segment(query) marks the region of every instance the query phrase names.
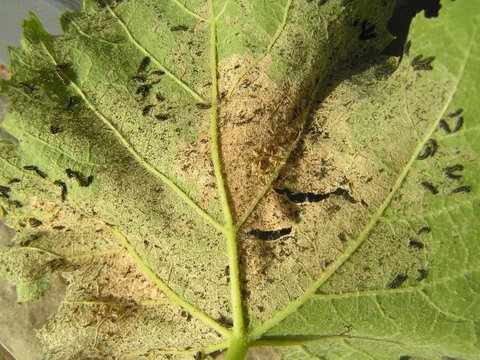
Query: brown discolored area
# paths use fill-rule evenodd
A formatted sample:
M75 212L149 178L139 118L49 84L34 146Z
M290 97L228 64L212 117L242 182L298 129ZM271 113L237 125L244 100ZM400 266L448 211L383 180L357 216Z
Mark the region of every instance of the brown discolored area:
M292 142L296 139L301 126L300 106L295 106L297 100L293 100L263 71L271 65L268 57L242 77L239 76L251 60L237 56L233 56L219 63L219 84L220 102L218 108L218 118L220 138L220 148L224 177L234 216L239 218L265 184L274 169L282 159ZM177 160L177 171L184 179L195 181L197 190L200 195L200 203L205 207L218 198L211 155L211 142L209 133L200 133L197 140L191 145L181 146ZM203 121L210 122L210 110L204 110ZM229 97L229 90L233 91Z
M213 203L217 203L219 198L216 186L213 164L211 158L211 142L209 133L200 133L197 140L191 144L180 144L179 151L177 158L176 170L183 179L188 182L194 182L199 196L199 205L206 209ZM210 111L205 111L205 117L210 114ZM208 116L208 121L210 120Z
M347 79L343 81L332 76L328 79L319 104L309 120L302 138L277 180L273 184L273 189L288 189L290 192L270 190L243 226L240 244L244 291L250 315L265 319L299 296L333 264L352 242L356 241L389 193L416 146L415 131L425 131L422 127L413 128L410 122L405 121L403 102L392 104L391 113L376 112L367 118L360 115L386 95L399 90L397 77L405 76L403 72L393 75L388 82L380 83L371 90L379 99L361 95L360 89L362 85L362 77L368 78L382 70L374 67L353 80ZM411 248L398 235L382 247L402 248L401 256L391 260L392 264L405 263L405 257L411 256L409 264L415 273L422 265L423 252ZM352 268L352 277L361 279L361 288L384 286L382 277L369 271L367 266L362 264L363 276L357 271L358 267ZM291 226L292 232L274 241L264 241L248 234L252 229L275 230ZM304 199L318 199L296 203L287 196L289 192L296 194L305 194ZM396 152L392 151L392 138L396 139ZM329 82L335 87L334 91L327 86ZM350 280L350 284L359 285L358 281Z
M227 187L231 198L233 210L236 217L240 217L259 191L264 186L275 167L284 156L289 146L296 138L301 126L300 109L296 107L296 99L292 99L269 78L265 71L270 66L268 56L240 79L231 97L226 97L228 89L225 85L218 90L224 97L221 102L219 113L221 151ZM220 78L235 79L237 62L225 62L220 64Z
M164 297L156 285L146 278L145 274L134 262L130 255L126 253L120 253L97 257L88 258L73 265L72 272L66 275L69 285L67 301L94 301L120 303L127 303L138 302L144 300L158 300Z

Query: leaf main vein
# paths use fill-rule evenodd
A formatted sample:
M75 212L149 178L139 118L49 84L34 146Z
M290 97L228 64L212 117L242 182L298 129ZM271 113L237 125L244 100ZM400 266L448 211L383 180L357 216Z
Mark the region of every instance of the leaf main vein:
M211 16L210 21L210 46L211 68L212 93L211 98L211 108L210 113L211 117L210 128L212 159L216 181L217 188L219 195L225 222L225 229L224 233L227 241L227 251L229 263L231 299L232 306L234 334L238 336L244 336L245 330L241 290L237 242L237 231L235 227L223 173L220 144L220 139L218 119L218 75L217 40L216 19L213 4L213 0L209 0Z

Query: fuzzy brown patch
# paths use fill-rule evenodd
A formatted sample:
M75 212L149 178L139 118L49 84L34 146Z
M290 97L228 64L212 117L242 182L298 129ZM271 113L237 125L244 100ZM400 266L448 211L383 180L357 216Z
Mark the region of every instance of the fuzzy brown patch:
M295 102L270 79L264 70L270 65L267 58L257 66L248 72L238 83L231 97L223 99L219 111L221 140L221 151L227 187L232 201L234 214L237 218L242 215L248 205L266 182L275 167L283 157L289 146L296 137L300 128L301 122L295 111ZM221 78L233 78L232 74L237 72L234 63L225 62L220 64L219 69ZM226 94L228 88L220 88L220 94Z

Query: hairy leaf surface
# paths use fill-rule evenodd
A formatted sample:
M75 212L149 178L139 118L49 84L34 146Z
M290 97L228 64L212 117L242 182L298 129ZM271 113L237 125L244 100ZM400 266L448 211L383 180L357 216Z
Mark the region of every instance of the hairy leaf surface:
M20 303L42 297L58 273L68 282L64 303L39 333L47 358L197 358L229 347L228 359L242 358L249 346L281 347L286 359L396 359L403 355L478 358L478 231L478 129L479 5L472 1L444 1L438 19L414 19L411 42L401 59L379 55L392 38L385 29L394 1L341 1L127 0L122 2L85 0L83 12L66 13L61 20L65 35L55 37L45 32L35 15L25 22L22 47L11 49L13 80L0 82L0 90L10 97L11 107L2 127L19 140L19 145L4 141L1 145L0 197L5 222L17 231L11 246L1 248L0 272L16 285Z

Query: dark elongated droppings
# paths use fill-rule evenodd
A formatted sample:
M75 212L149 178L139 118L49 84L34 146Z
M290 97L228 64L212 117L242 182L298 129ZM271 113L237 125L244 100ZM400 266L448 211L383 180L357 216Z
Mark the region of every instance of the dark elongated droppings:
M403 355L398 359L401 360L410 360L411 358L411 356Z
M421 281L425 278L427 274L427 270L423 269L418 269L419 276L416 279L417 282Z
M37 175L43 178L47 178L48 176L47 174L39 169L38 169L35 171Z
M317 202L327 198L330 196L330 193L324 194L315 194L311 192L303 193L295 193L290 190L286 188L280 189L275 189L274 187L274 191L280 195L284 195L285 196L291 201L295 203L312 202Z
M424 248L424 244L420 242L413 240L411 240L408 245L410 247L418 249L422 249Z
M216 319L217 322L222 325L226 327L232 327L233 325L233 321L230 317L224 316L226 315L221 314L219 318Z
M433 67L430 65L417 65L414 69L416 70L429 71L433 70Z
M330 193L330 195L335 195L343 197L343 198L351 203L356 203L357 201L350 195L348 191L342 188L337 188L335 191Z
M464 167L464 166L460 164L455 164L457 165L450 166L445 168L445 171L454 172L463 171Z
M451 133L451 130L447 122L443 119L442 118L439 122L439 127L444 130L447 134Z
M61 230L65 229L65 226L61 225L56 225L58 226L53 226L52 229L57 230Z
M197 108L202 109L209 109L211 108L211 104L199 103L197 103L196 106Z
M34 171L38 170L38 167L33 165L27 165L22 168L25 170Z
M34 227L38 227L42 225L43 224L42 221L39 220L35 218L30 218L29 217L28 222L30 226L36 228Z
M455 133L459 131L462 127L463 125L464 119L463 117L459 117L452 132Z
M188 26L184 25L177 25L172 27L169 29L173 32L178 31L188 31Z
M416 64L426 65L430 65L435 59L435 57L431 56L423 59L418 59L416 62Z
M463 171L464 167L460 164L458 164L451 166L447 167L444 169L444 173L447 178L457 180L461 179L462 175L458 174L454 174L457 172Z
M21 179L17 178L15 178L11 179L8 183L8 184L12 184L21 182Z
M9 198L10 196L11 188L5 186L1 186L0 184L0 195L6 198Z
M398 274L387 286L387 288L392 289L398 288L408 277L407 275L403 274Z
M421 185L427 190L434 195L438 194L438 190L432 183L428 182L422 182Z
M431 230L431 228L426 226L418 230L417 234L419 235L425 233L429 233Z
M452 193L460 193L462 192L467 193L471 192L471 186L467 186L469 185L465 186L461 186L453 190L452 189Z
M66 173L69 178L75 178L80 186L82 187L86 187L90 186L93 181L94 177L91 175L87 177L78 171L77 171L70 169L66 169Z
M444 173L447 178L454 180L460 180L462 176L463 175L456 174L446 171Z
M154 116L155 118L156 119L160 121L164 121L169 119L169 115L167 114L158 114Z
M151 73L152 75L161 76L165 74L165 72L161 70L155 70L157 71L152 71Z
M24 170L33 171L39 176L43 178L47 178L48 176L45 172L41 171L37 166L32 165L28 165L23 167Z
M150 63L151 62L151 58L147 56L143 58L139 66L138 71L140 73L144 72Z
M346 200L352 203L356 203L356 200L351 196L347 190L338 187L335 191L329 193L323 194L316 194L311 192L303 193L295 193L290 190L286 188L282 189L275 189L274 187L274 191L281 195L285 195L291 201L295 203L314 202L318 202L326 199L333 195L341 196Z
M373 39L377 37L377 35L375 31L375 24L371 23L366 20L365 19L362 23L361 28L361 32L359 36L359 39L363 41Z
M62 131L61 128L55 125L51 125L53 126L50 126L50 130L51 134L56 134L61 132Z
M155 105L148 105L144 107L142 111L142 115L146 116L150 114L151 110L154 106Z
M456 117L462 113L463 112L463 108L462 110L461 108L456 110L452 113L448 114L449 117L452 118Z
M151 85L142 85L137 89L136 93L141 95L145 98L149 94L151 87Z
M421 59L423 55L418 55L416 56L415 56L411 63L412 67L414 64L418 64L416 63Z
M13 201L9 201L9 205L11 206L15 206L15 207L19 208L23 207L23 205L20 201L16 200L11 200Z
M135 76L130 79L136 82L143 83L146 81L146 77L145 76L137 75L139 76Z
M261 240L265 240L267 241L271 240L275 240L291 233L291 227L287 228L283 228L278 230L265 231L257 229L252 230L246 234L251 235Z
M19 82L18 85L20 87L23 89L27 92L31 93L35 90L34 86L24 82Z
M438 146L436 140L432 139L429 139L427 143L422 152L417 156L417 160L423 160L435 154L438 148Z
M55 180L54 183L56 185L61 187L61 195L62 201L66 201L67 196L68 192L68 190L67 186L63 181L59 180Z
M431 70L434 68L430 65L435 59L435 57L430 56L432 57L423 58L423 55L418 55L412 60L411 64L415 71L416 70Z

